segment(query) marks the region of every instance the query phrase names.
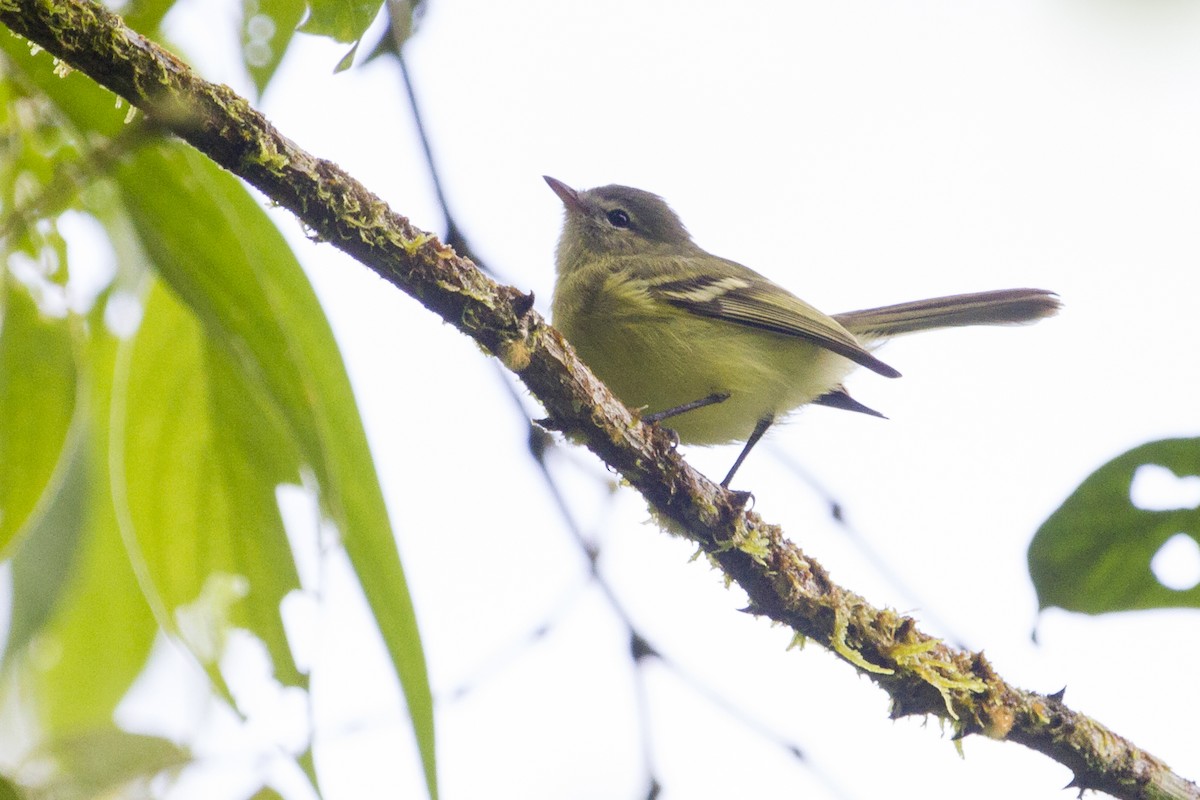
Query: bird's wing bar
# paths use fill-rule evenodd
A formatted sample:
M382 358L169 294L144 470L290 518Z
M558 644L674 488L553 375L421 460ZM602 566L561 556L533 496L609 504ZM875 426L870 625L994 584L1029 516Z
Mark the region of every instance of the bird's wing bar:
M646 289L660 300L692 313L809 341L887 377L898 377L900 373L871 354L839 323L761 276L746 270L749 275L700 276L650 283Z

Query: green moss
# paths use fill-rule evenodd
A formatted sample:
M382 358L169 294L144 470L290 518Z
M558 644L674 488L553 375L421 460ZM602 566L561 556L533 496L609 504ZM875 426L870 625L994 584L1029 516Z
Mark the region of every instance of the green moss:
M835 621L830 643L833 649L846 660L864 670L871 673L889 675L894 674L895 670L870 663L859 652L849 645L846 638L849 627L849 620L852 614L850 610L839 606L835 611Z
M889 646L887 653L900 667L915 674L939 692L950 717L957 721L959 717L953 706L952 692L980 693L986 690L987 684L982 679L968 671L964 671L960 665L950 657L950 652L939 639L926 638Z

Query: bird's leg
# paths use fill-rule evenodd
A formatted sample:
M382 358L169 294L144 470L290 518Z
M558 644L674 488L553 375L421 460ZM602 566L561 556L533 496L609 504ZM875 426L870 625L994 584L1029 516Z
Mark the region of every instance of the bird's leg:
M773 423L773 417L769 416L758 420L754 429L728 473L720 484L724 488L728 488L733 477L749 453Z
M703 398L668 409L643 416L643 421L652 423L656 423L683 413L725 401L731 396L727 393L715 392Z

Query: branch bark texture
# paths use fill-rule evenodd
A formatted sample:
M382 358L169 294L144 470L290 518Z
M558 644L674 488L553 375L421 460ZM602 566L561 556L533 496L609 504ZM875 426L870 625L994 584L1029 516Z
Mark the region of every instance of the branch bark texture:
M1022 690L1005 683L981 654L954 649L919 630L914 619L869 605L862 597L835 584L821 566L784 537L782 531L745 508L745 496L725 491L691 468L677 455L666 432L642 424L580 362L564 339L532 309L532 296L494 282L432 235L418 229L336 165L301 150L231 89L204 81L176 57L125 26L120 18L89 0L0 0L0 21L141 110L154 123L180 137L296 215L311 232L349 254L482 345L515 373L546 409L554 426L578 438L643 494L660 520L698 545L750 597L752 612L790 626L799 638L813 639L836 652L889 693L893 717L932 714L949 723L958 737L973 733L1019 742L1071 768L1076 788L1100 790L1120 798L1200 798L1198 785L1173 773L1162 761L1062 702L1061 697Z

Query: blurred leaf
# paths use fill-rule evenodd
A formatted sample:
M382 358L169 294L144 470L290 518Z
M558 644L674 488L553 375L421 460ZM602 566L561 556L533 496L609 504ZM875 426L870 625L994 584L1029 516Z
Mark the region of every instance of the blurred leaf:
M158 32L162 20L175 4L176 0L130 0L125 7L121 8L120 12L127 25L136 31L149 37L154 37Z
M211 443L247 448L249 443L290 439L296 460L286 472L292 477L306 466L316 478L322 511L337 526L387 647L406 696L431 795L436 796L432 699L415 617L381 493L341 358L316 298L281 236L256 202L237 181L194 152L178 145L143 150L123 163L116 176L120 196L144 246L162 277L199 323L202 343L192 340L191 363L205 378L195 391L207 393L208 405L189 407L209 417L184 423L172 433L176 446L196 448L204 432L222 436ZM76 141L95 141L97 135L112 137L125 129L125 112L109 93L78 73L59 78L48 55L33 56L21 39L0 36L6 71L29 93L41 95ZM315 2L305 31L356 42L376 14L380 2ZM236 473L258 486L239 488L239 497L222 499L215 507L229 520L250 497L262 500L280 476L226 463L211 455L205 469L217 470L226 483ZM137 390L122 398L122 414L152 412L147 394L154 369L149 354L139 357L129 355L131 391L137 366ZM187 547L208 547L224 558L276 551L278 539L251 543L213 542L191 538ZM139 489L172 495L178 486L148 482L150 464L131 464L128 448L119 478L134 480ZM128 497L129 508L144 520L169 513L143 497ZM278 657L283 644L269 631L258 630L280 669L293 669L289 660ZM295 585L291 560L282 567L286 580L249 591L277 595L283 585ZM240 522L257 526L266 518L265 504ZM139 449L155 419L150 415L135 432ZM175 467L174 454L151 448L150 454ZM107 652L117 646L83 637L88 644ZM285 461L262 456L273 474ZM168 312L162 322L171 331L180 323ZM252 387L245 398L233 396L237 385ZM199 485L194 479L177 485L194 493ZM108 480L102 469L93 479ZM266 597L254 598L266 609Z
M301 32L329 37L339 42L353 42L352 46L335 67L336 72L347 70L352 64L363 35L378 13L385 0L310 0L310 14L299 28Z
M307 6L305 0L243 0L242 39L242 57L259 93L263 92L281 62Z
M360 43L356 42L339 61L335 66L334 72L341 72L347 70L352 66Z
M23 531L12 562L11 620L4 652L5 661L22 650L49 619L62 592L75 573L81 541L84 537L89 523L87 508L89 489L91 483L89 427L91 423L82 409L68 446L64 452L61 473L44 494L42 510Z
M0 35L0 50L5 54L3 78L21 86L21 91L28 94L39 115L48 121L39 125L39 130L45 129L48 137L51 117L59 114L58 123L69 122L76 130L62 128L56 135L61 139L77 142L82 141L81 132L93 132L112 137L124 129L127 110L123 103L114 102L115 95L77 71L62 77L54 73L54 59L44 51L33 54L26 41L16 36ZM55 161L50 164L56 169L61 167L61 161ZM51 109L43 107L48 103Z
M74 581L58 603L55 617L33 643L42 652L52 652L56 658L44 664L37 661L39 694L45 708L44 721L50 733L73 731L111 719L116 707L146 663L158 628L131 568L105 497L92 499L93 512ZM103 493L105 484L95 487Z
M364 59L364 63L371 61L384 55L399 55L402 47L413 36L426 8L426 0L389 0L385 9L388 15L388 23L384 34L368 56Z
M53 106L37 95L28 93L4 72L0 72L0 130L5 132L0 138L0 224L0 237L6 266L14 266L13 254L20 253L31 263L38 263L61 252L57 246L61 241L54 223L34 202L77 164L79 155Z
M40 183L50 179L65 160L69 160L77 151L69 132L56 125L57 108L45 102L44 95L16 78L24 77L20 69L10 69L14 66L32 66L51 68L52 64L46 56L37 61L17 37L9 37L14 41L5 43L6 51L15 43L19 50L13 56L23 53L15 64L6 62L4 71L0 73L0 120L5 136L0 138L0 168L5 176L5 187L10 190L14 173L30 172ZM4 197L6 208L15 197L5 193Z
M17 787L0 775L0 800L23 800L23 795L18 791Z
M161 738L125 732L113 726L106 726L49 742L31 757L54 768L46 774L46 779L37 783L31 795L59 800L93 800L105 797L130 797L151 796L149 785L151 779L165 770L178 769L192 761L190 753L169 741Z
M304 465L316 475L322 511L336 524L403 686L431 792L435 795L432 699L415 616L381 492L340 354L314 293L281 235L239 182L187 147L167 144L142 151L117 173L132 219L163 278L196 317L204 333L206 379L193 385L191 393L213 392L210 401L232 415L220 441L243 451L285 435L293 441L301 463L292 465L291 476ZM242 493L272 491L283 475L283 457L275 453L264 472L245 468L243 480L260 482L260 488L240 487ZM176 411L198 401L181 393L177 383L173 393L156 399ZM163 428L161 434L182 436L180 443L195 448L203 433L188 429L170 434ZM197 500L198 485L173 481L167 488ZM172 461L174 456L152 448L146 456ZM229 513L228 499L212 505L216 514ZM204 470L236 467L216 464L210 453ZM265 512L242 521L258 525L265 521ZM125 454L127 459L144 454L141 445ZM234 375L242 388L233 389ZM258 430L238 430L249 424ZM141 479L148 489L154 481Z
M1054 606L1090 614L1136 609L1200 606L1200 586L1180 591L1163 586L1151 571L1151 560L1167 540L1182 532L1200 543L1200 508L1154 509L1138 508L1130 498L1135 473L1143 466L1161 465L1179 477L1200 476L1200 439L1170 439L1142 445L1107 463L1089 476L1037 531L1028 551L1029 567L1041 609Z
M81 530L76 534L49 526L38 527L25 538L13 561L13 619L22 615L21 606L39 591L37 569L28 562L39 555L68 545L59 541L79 534L67 582L53 607L53 615L32 640L29 653L18 662L34 689L31 698L48 737L69 736L111 723L113 711L145 663L158 629L135 578L117 528L109 493L106 441L96 433L108 424L108 399L116 342L109 336L93 335L85 350L83 420L71 433L79 441L78 452L86 456L72 463L71 478L55 498L63 518L75 521Z
M66 320L42 318L26 288L0 277L0 420L20 420L20 424L0 424L0 557L6 556L12 539L28 522L39 502L49 502L47 495L53 494L52 476L60 463L74 405L75 365Z
M146 761L145 737L131 737L113 728L113 712L144 665L158 630L134 577L117 531L109 499L104 443L94 432L108 421L107 397L114 355L114 340L94 326L88 341L80 344L79 398L69 440L69 464L45 510L23 535L12 562L12 629L3 667L4 687L17 689L3 708L3 727L22 731L6 757L60 764L61 769L34 768L42 783L22 794L27 797L88 798L100 796L96 786L107 786L118 764L140 764L147 775L162 769L159 761ZM126 753L108 752L104 743L134 748ZM95 759L91 764L79 763L82 756ZM98 785L92 780L110 770Z
M104 326L99 305L87 321L71 313L60 319L39 318L23 288L8 280L0 360L0 434L2 445L0 488L5 538L21 530L12 557L11 623L2 666L5 684L24 687L16 708L5 708L5 727L24 719L24 749L49 740L112 724L113 711L144 665L157 630L132 572L113 518L107 476L108 403L115 342ZM77 123L98 122L120 132L124 112L113 108L112 95L79 76L55 77L49 56L36 57L16 37L0 37L4 68L0 81L6 124L0 176L5 213L24 206L54 183L65 192L53 205L68 206L80 185L60 179L81 167ZM46 257L48 270L24 281L35 286L43 298L63 304L61 285L69 274L67 253L54 221L35 208L38 217L19 221L18 245L35 258ZM28 512L28 489L42 484L36 507ZM46 479L49 459L56 460L52 477ZM5 236L5 247L13 247L13 238Z
M209 339L190 311L156 282L148 297L143 322L132 345L127 378L117 392L117 413L125 422L119 458L124 470L120 500L126 504L140 558L145 562L157 596L178 625L180 608L202 601L190 611L198 614L231 612L229 620L252 631L265 642L275 664L276 676L284 684L304 686L307 682L295 669L282 624L279 605L287 592L300 587L274 493L280 482L299 482L298 453L277 412L256 384L247 381L228 352ZM201 648L195 635L184 637L202 662L214 672L221 647ZM245 597L234 603L229 596L240 584Z
M310 0L310 14L298 30L305 33L329 37L342 43L358 42L378 13L385 0Z

